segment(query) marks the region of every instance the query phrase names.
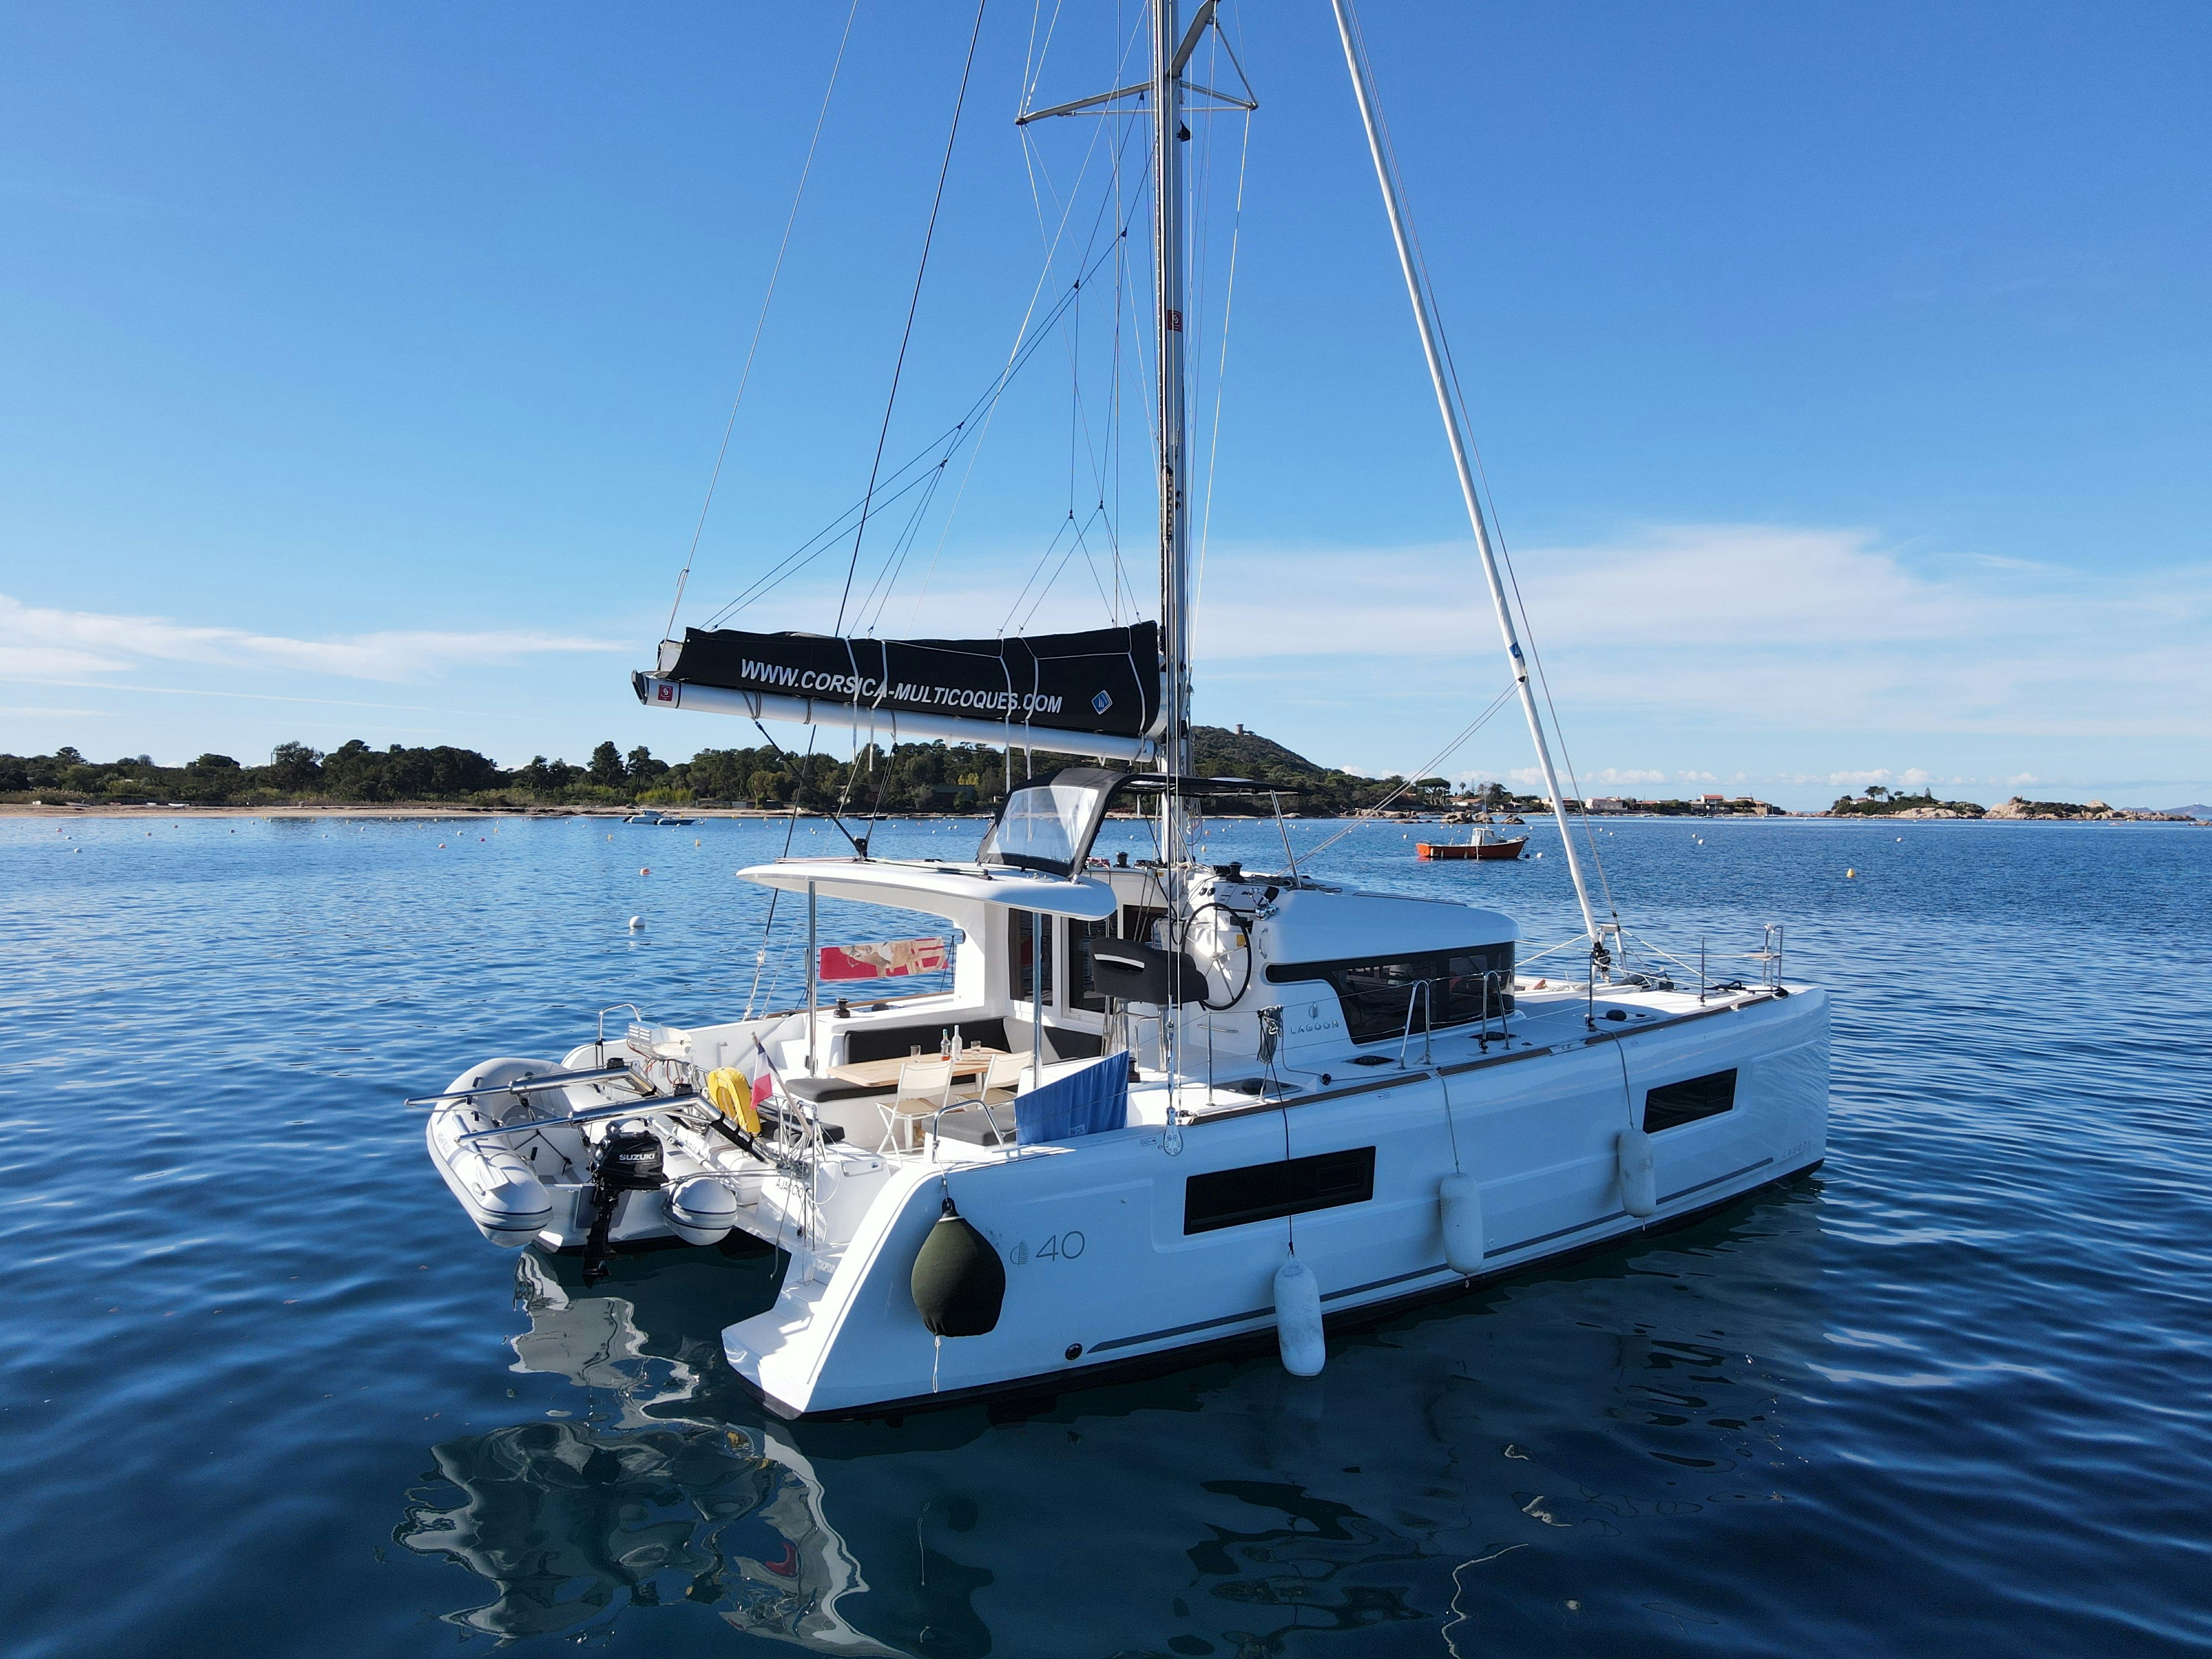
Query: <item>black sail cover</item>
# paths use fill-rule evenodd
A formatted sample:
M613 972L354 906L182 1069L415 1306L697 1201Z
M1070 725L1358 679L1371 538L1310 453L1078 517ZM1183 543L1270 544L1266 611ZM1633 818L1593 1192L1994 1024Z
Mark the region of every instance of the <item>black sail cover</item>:
M679 683L804 698L898 714L927 714L1089 733L1141 737L1149 733L1159 712L1163 681L1157 623L1143 623L1085 632L985 640L889 640L826 636L803 633L687 629L682 641L663 645L660 676Z

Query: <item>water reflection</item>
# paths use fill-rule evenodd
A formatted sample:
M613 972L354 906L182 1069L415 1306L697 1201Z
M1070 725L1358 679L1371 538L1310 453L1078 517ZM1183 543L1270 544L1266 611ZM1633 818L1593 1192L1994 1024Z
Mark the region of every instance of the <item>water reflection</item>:
M819 1650L864 1656L894 1652L856 1632L838 1609L841 1596L866 1587L841 1538L822 1520L820 1488L802 1458L736 1430L696 1426L622 1431L589 1424L539 1422L435 1447L438 1471L457 1496L411 1505L397 1539L409 1548L458 1561L494 1583L495 1600L447 1616L454 1624L505 1638L554 1633L594 1620L618 1604L652 1607L671 1594L713 1607L737 1628Z
M443 1616L503 1640L610 1627L633 1608L694 1609L744 1633L826 1654L981 1656L998 1640L1024 1653L1273 1656L1317 1642L1334 1653L1392 1652L1430 1629L1455 1653L1684 1632L1710 1616L1723 1566L1681 1565L1682 1527L1729 1527L1745 1506L1771 1502L1795 1457L1757 1349L1805 1340L1816 1279L1817 1195L1808 1186L1679 1235L1412 1318L1337 1346L1323 1377L1301 1382L1263 1358L1017 1406L921 1414L902 1424L792 1425L763 1415L721 1359L719 1329L765 1301L775 1263L686 1255L629 1260L587 1295L568 1264L523 1257L516 1273L530 1329L514 1339L518 1370L562 1376L587 1392L583 1420L535 1422L444 1443L396 1534L403 1546L465 1565L494 1588L492 1599Z
M840 1610L840 1601L868 1587L844 1541L823 1516L821 1483L805 1458L764 1425L694 1420L675 1413L704 1401L708 1380L720 1381L717 1324L689 1322L696 1273L628 1263L627 1287L653 1292L671 1322L650 1337L630 1295L585 1295L559 1265L527 1255L517 1263L517 1294L531 1328L513 1340L519 1371L558 1374L595 1393L595 1413L587 1421L526 1423L434 1447L441 1486L410 1506L394 1537L404 1547L464 1565L497 1587L494 1601L446 1615L451 1623L506 1639L550 1634L586 1625L623 1606L654 1607L671 1596L713 1609L735 1629L811 1650L865 1658L898 1652L857 1632ZM744 1279L744 1266L732 1262L720 1277Z

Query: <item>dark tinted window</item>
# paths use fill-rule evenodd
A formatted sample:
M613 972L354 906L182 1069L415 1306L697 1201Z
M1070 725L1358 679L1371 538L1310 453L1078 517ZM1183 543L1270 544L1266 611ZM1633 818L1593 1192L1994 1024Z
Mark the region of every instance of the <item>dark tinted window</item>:
M1646 1133L1655 1133L1733 1109L1737 1070L1732 1069L1651 1089L1646 1094L1644 1126Z
M1266 975L1272 983L1325 979L1338 994L1351 1038L1356 1042L1399 1036L1407 1030L1410 1006L1413 1030L1438 1029L1500 1017L1511 1012L1515 946L1511 943L1366 963L1339 962L1270 966ZM1417 989L1425 981L1429 987L1425 999Z
M1371 1146L1193 1176L1186 1182L1185 1234L1193 1234L1370 1200L1373 1194L1376 1149Z
M1054 989L1052 917L1025 911L1008 911L1010 956L1010 990L1015 998L1027 1001L1040 995L1036 976L1041 963L1042 971L1042 1000L1048 1005L1052 1000Z
M1167 918L1167 912L1163 908L1131 905L1123 908L1121 913L1122 929L1120 937L1127 941L1152 944L1153 926Z
M1094 984L1091 960L1081 946L1085 939L1113 938L1115 924L1111 919L1098 921L1071 918L1066 923L1068 963L1071 987L1070 1006L1094 1012L1105 1012L1108 998Z

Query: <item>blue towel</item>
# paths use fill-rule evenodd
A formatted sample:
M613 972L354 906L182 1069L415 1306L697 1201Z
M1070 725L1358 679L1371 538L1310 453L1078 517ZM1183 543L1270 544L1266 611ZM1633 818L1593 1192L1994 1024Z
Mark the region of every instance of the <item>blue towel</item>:
M1017 1144L1024 1146L1060 1141L1125 1127L1127 1115L1128 1059L1125 1054L1115 1054L1016 1098Z

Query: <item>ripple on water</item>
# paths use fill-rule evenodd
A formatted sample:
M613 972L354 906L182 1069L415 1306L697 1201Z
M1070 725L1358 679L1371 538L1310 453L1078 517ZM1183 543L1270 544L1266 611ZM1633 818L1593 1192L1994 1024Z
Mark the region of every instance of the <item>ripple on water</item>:
M514 819L441 851L434 825L81 822L0 822L0 1227L17 1270L0 1435L14 1478L1 1605L22 1653L416 1652L465 1634L537 1647L582 1637L611 1650L979 1655L1722 1652L2199 1652L2212 1638L2209 1208L2202 1178L2212 1067L2186 988L2212 969L2211 836L2100 827L1811 823L1620 824L1601 839L1621 910L1687 954L1747 948L1762 921L1787 922L1790 970L1836 990L1834 1136L1821 1173L1701 1223L1339 1340L1322 1377L1299 1382L1263 1356L1046 1400L864 1425L787 1425L761 1413L726 1368L716 1334L772 1295L773 1258L691 1251L628 1261L587 1293L572 1267L491 1251L456 1214L400 1104L490 1052L560 1054L617 1001L680 1022L743 1006L763 900L730 872L778 848L777 828L712 823L684 836ZM1543 940L1571 929L1563 860L1420 869L1377 830L1343 842L1329 874L1500 904ZM1267 864L1273 826L1211 825L1212 856ZM951 826L891 826L878 844L941 851ZM882 924L827 905L824 926L868 937ZM649 927L629 932L650 861Z

